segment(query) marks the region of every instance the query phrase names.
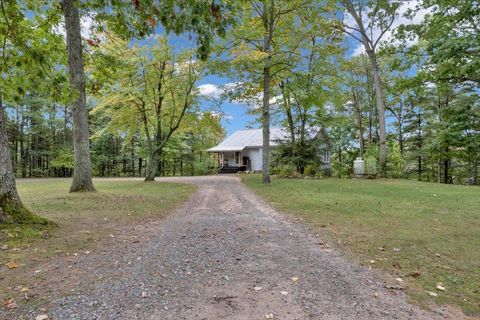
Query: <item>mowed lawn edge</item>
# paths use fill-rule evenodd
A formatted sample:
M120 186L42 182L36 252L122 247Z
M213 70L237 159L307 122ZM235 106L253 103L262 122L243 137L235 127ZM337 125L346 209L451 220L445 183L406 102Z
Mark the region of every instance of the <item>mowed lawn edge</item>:
M302 218L329 238L334 246L340 247L349 256L356 261L380 270L387 270L393 279L400 278L398 284L404 288L411 300L426 308L435 304L460 307L468 315L480 315L480 188L476 187L445 185L404 180L394 180L380 179L375 180L323 179L273 179L271 185L263 185L259 175L241 175L242 181L263 198L282 211ZM438 295L433 297L429 292Z
M0 290L0 301L17 296L10 291L15 291L15 287L29 285L27 280L37 265L48 261L55 256L81 255L95 250L102 239L114 239L116 235L123 233L149 219L162 219L187 200L196 189L195 185L164 182L150 182L108 179L94 181L97 192L68 193L71 180L67 179L19 179L17 186L24 203L33 212L54 222L57 226L19 226L7 225L0 228L0 264L0 288L13 288L9 290ZM18 267L10 269L6 264L15 262Z

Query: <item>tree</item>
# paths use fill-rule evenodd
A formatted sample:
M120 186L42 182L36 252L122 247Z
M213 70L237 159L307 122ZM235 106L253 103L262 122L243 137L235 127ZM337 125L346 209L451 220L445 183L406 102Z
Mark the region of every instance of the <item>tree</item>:
M39 223L46 224L48 221L33 214L25 207L21 201L16 188L16 184L11 161L10 154L7 132L6 131L6 120L5 111L3 105L2 97L0 94L0 223Z
M110 83L100 90L98 98L100 102L93 112L104 110L110 115L109 130L122 130L130 136L140 131L145 138L148 154L146 181L153 181L157 175L164 149L174 134L181 126L186 114L192 112L197 103L196 82L202 74L203 63L193 59L193 52L189 50L177 55L168 45L166 38L159 38L152 48L146 46L141 48L137 47L129 48L127 43L117 39L103 50L115 55L117 64ZM115 68L111 63L110 67Z
M294 63L293 67L282 71L276 76L276 83L279 89L281 99L274 111L280 118L290 137L289 146L285 150L289 150L292 157L297 159L297 171L302 172L308 161L318 156L311 157L313 151L318 150L318 146L312 146L312 138L325 124L325 105L336 99L336 92L339 87L337 67L343 51L339 44L343 37L333 28L336 18L331 15L332 7L329 2L323 2L320 6L311 6L309 10L298 12L298 18L299 22L295 24L296 29L295 33L290 34L291 38L284 37L285 46L293 44L291 50L295 53L296 59L291 61ZM302 39L299 44L297 39Z
M262 155L263 159L262 170L263 175L262 179L264 184L270 183L270 130L271 104L275 100L273 84L280 80L276 77L283 71L294 67L298 46L302 39L293 37L296 31L292 26L298 23L298 13L308 9L309 5L313 5L314 1L300 0L291 1L281 0L264 0L260 1L246 0L239 2L239 16L236 26L232 30L228 47L232 48L230 52L233 57L233 69L236 75L247 81L242 81L243 92L251 95L254 100L260 98L260 108L263 137ZM288 37L292 42L285 41Z
M426 58L425 64L436 69L436 80L457 84L474 85L480 88L480 57L479 53L480 47L480 5L479 1L463 0L442 1L438 0L424 0L420 5L425 9L431 12L422 23L406 25L401 28L402 34L407 37L412 32L419 36ZM413 10L412 15L417 11Z
M396 12L400 3L393 1L392 2L380 0L340 0L340 2L345 8L348 13L352 16L356 26L351 26L344 23L341 27L343 31L361 43L364 47L371 65L371 70L375 88L379 125L379 157L382 177L386 177L387 173L387 154L385 112L384 95L379 70L377 54L377 49L381 40L390 29L395 21L396 16ZM379 35L373 36L376 30L379 30Z
M87 191L95 191L92 179L92 173L90 155L89 133L88 124L88 111L86 103L85 78L80 21L78 2L74 0L63 0L62 7L65 23L66 35L68 54L68 61L71 87L74 91L75 101L72 108L73 122L74 167L74 174L70 192Z
M7 104L17 104L23 100L29 91L36 91L47 92L46 87L47 82L51 92L61 92L58 87L59 83L57 76L60 72L56 73L52 66L58 55L54 52L48 55L53 48L61 46L61 40L50 32L56 20L54 15L48 10L43 10L43 15L34 20L27 18L26 7L29 7L30 14L39 8L33 2L28 6L22 1L0 1L0 27L2 31L0 35L0 54L1 58L0 69L4 81L0 82L0 222L23 223L46 223L48 221L33 214L22 204L16 189L14 173L11 161L7 129L8 115L5 111Z

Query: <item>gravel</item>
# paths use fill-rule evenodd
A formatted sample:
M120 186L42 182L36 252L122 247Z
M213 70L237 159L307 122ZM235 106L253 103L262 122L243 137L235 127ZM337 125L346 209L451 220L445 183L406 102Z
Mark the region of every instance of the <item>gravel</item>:
M105 240L101 247L87 255L80 255L73 265L65 260L55 262L57 271L46 275L52 281L46 281L48 298L35 308L19 309L15 318L33 319L40 314L47 314L50 319L299 319L439 319L444 317L439 313L427 312L406 302L403 293L398 290L389 290L372 272L345 259L340 252L318 244L323 240L302 223L280 213L261 200L233 176L210 176L212 177L168 178L159 180L198 184L198 190L188 201L165 219L148 221L143 225L126 227L125 231Z

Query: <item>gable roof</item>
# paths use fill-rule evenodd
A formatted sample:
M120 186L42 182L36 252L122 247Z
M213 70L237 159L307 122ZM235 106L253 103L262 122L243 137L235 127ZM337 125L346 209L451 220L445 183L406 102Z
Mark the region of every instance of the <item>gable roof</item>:
M240 130L235 132L216 146L207 150L209 152L217 152L240 151L248 147L263 147L263 129L247 129L245 130ZM279 128L270 128L270 146L277 146L280 141L289 141L289 135L286 130ZM330 148L330 142L324 129L317 127L311 127L312 130L307 134L313 138L321 133L325 141Z
M236 151L240 151L248 147L263 147L263 129L247 129L245 130L240 130L235 132L220 143L216 146L207 150L209 152ZM287 139L287 136L283 129L276 128L270 128L270 145L273 146L278 145L278 141Z

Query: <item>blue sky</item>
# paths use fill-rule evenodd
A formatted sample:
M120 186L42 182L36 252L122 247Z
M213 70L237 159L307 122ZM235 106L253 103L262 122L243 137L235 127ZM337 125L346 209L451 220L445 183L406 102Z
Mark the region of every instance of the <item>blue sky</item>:
M202 110L208 110L219 111L223 116L221 122L227 133L229 135L238 130L243 129L254 122L255 118L254 116L247 114L248 107L244 104L236 102L224 101L215 103L209 98L205 98L200 101ZM180 51L197 47L193 35L186 34L176 35L172 33L168 35L169 43L176 51ZM232 78L227 78L213 74L208 74L198 81L197 86L201 87L203 85L213 85L217 87L220 87L226 84L238 81L238 79ZM160 35L164 34L162 28L158 27L158 30L156 27L156 33ZM148 40L143 40L139 43L148 43ZM257 123L255 126L260 127Z

